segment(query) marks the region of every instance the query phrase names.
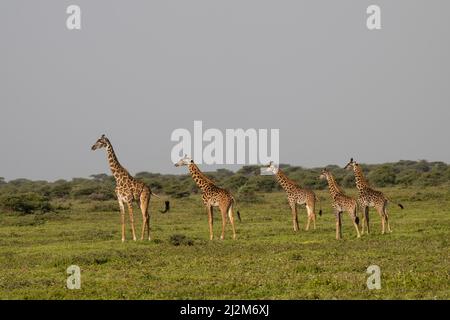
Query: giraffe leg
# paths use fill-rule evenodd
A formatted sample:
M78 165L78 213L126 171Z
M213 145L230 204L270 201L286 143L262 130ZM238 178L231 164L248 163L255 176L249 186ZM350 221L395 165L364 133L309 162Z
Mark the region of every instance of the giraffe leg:
M208 206L207 208L208 214L208 219L210 235L210 240L213 240L213 210L212 206Z
M308 231L310 226L310 222L313 221L313 227L315 230L315 218L314 207L310 205L306 205L306 209L308 218L306 227L306 231Z
M150 198L149 192L146 192L141 194L140 199L140 207L143 219L142 229L141 236L141 240L145 239L144 238L145 232L147 228L148 236L148 240L150 240L149 219L149 214L148 209Z
M339 227L339 238L342 239L342 211L339 211L338 215Z
M385 218L384 214L383 209L382 207L376 207L376 209L381 219L381 233L384 234L385 234Z
M312 217L313 219L313 229L316 230L316 216L314 212Z
M149 242L151 240L150 229L150 212L147 212L146 226L148 235L148 238ZM148 208L147 210L149 210Z
M311 217L313 221L313 230L316 230L316 215L314 212Z
M142 241L144 239L144 235L146 230L147 221L147 217L144 213L143 215L143 220L141 232L141 236L140 240Z
M389 220L387 208L387 203L386 201L383 209L383 210L387 226L387 232L389 233L393 232L392 231L389 224Z
M225 233L225 229L227 220L227 209L222 207L220 208L222 219L222 231L220 239L223 240L224 240Z
M228 215L230 222L232 226L233 235L233 239L236 239L236 234L234 222L234 218L233 205L231 205L228 210Z
M120 205L121 219L121 223L122 239L121 239L123 243L125 240L125 210L123 202L120 198L121 197L118 197L119 207Z
M337 210L335 210L335 214L336 224L336 239L339 240L340 238L341 233L340 230L340 224L339 220L340 212Z
M385 219L387 226L387 232L389 233L393 232L392 231L389 224L389 219L387 211L385 213Z
M361 235L365 234L364 233L365 225L365 218L364 209L361 211L363 211L361 215Z
M370 207L366 206L364 208L364 219L366 224L367 230L367 234L370 234L369 219L369 208Z
M313 224L313 230L316 230L316 217L315 210L315 206L314 202L311 206L310 204L310 211Z
M297 232L299 228L298 223L297 208L296 203L291 203L290 206L291 206L292 216L293 226L294 232Z
M357 220L357 211L355 207L351 213L350 211L350 214L352 221L357 233L357 238L360 238L361 236L358 225Z
M311 219L311 217L309 213L307 213L307 223L305 229L307 231L309 230Z
M133 240L136 241L135 229L134 224L133 210L132 203L131 201L127 202L127 203L129 214L131 227Z

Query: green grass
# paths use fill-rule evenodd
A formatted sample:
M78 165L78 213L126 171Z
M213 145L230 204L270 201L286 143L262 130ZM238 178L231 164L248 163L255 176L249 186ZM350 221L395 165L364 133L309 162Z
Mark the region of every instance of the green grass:
M127 224L127 242L121 243L119 212L115 203L74 202L70 210L40 215L0 214L0 298L7 299L282 299L449 299L449 267L450 191L445 188L383 190L394 200L401 201L405 206L405 211L390 205L390 218L393 234L380 235L380 217L371 209L371 235L356 239L355 232L347 214L343 218L343 240L335 241L334 218L331 213L328 194L324 191L319 193L325 214L317 220L317 230L305 232L306 212L302 207L298 212L302 229L297 233L293 233L290 213L284 193L265 194L263 202L252 204L240 203L240 209L243 221L237 224L238 237L236 241L231 240L231 227L227 224L226 241L218 240L221 226L219 214L215 211L215 240L209 242L207 216L198 196L172 201L172 210L168 215L157 212L164 204L159 200L153 198L151 223L153 241L132 242ZM373 263L381 267L382 290L368 290L366 286L366 268ZM66 268L73 264L81 266L81 290L66 289ZM176 246L170 238L174 235L183 235L187 238ZM135 209L135 219L139 232L142 219L139 211Z

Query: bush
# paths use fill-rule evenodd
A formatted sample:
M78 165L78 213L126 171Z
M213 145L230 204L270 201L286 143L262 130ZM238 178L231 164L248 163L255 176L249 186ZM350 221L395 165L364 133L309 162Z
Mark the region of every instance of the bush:
M257 177L253 177L249 179L249 184L251 184L255 185L255 190L263 192L271 192L277 188L277 183L273 176L258 176Z
M263 199L262 195L258 195L256 192L255 187L251 185L244 185L238 189L236 200L239 202L244 202L242 203L249 202L253 202L262 201Z
M175 184L171 184L171 185L166 186L165 193L175 198L179 198L188 197L191 193L192 184L185 184L180 186L180 185Z
M443 184L445 181L445 175L437 169L433 168L430 172L427 172L421 175L420 178L415 182L420 186L437 186Z
M226 179L223 183L223 187L230 190L237 190L242 186L246 184L248 180L248 178L243 175L239 174L237 174L235 175L230 177Z
M70 181L60 180L51 183L44 181L33 181L25 179L18 179L7 182L0 176L0 200L3 196L10 211L31 212L37 210L50 210L50 207L37 209L35 203L68 198L84 201L106 201L115 199L115 181L111 175L97 174L88 179L82 178L75 178ZM398 162L378 165L369 165L361 164L364 173L373 187L379 187L399 185L404 186L450 186L450 165L442 162L412 161L403 160ZM229 190L244 202L248 199L258 199L258 192L267 192L282 191L274 176L260 176L260 166L244 166L236 172L225 169L204 173L215 181L218 186ZM160 174L141 172L135 175L153 189L151 190L160 195L164 193L174 198L182 198L201 192L189 174L174 175L170 174ZM282 164L279 166L288 177L296 182L301 186L313 189L325 189L327 185L326 181L318 179L322 168L314 168L310 169ZM345 188L355 188L354 173L350 170L345 170L339 166L334 165L327 167L334 175L339 185ZM11 197L11 195L22 195L29 194L34 195L35 199L30 195L22 199ZM41 197L39 201L36 197Z
M408 186L412 185L420 178L420 174L417 170L411 169L404 169L406 170L402 171L397 175L396 180L397 184Z
M38 211L42 213L53 211L53 209L48 198L35 193L26 193L24 194L6 195L1 199L1 203L2 207L6 210L23 213L24 214L30 214Z
M379 187L382 187L395 185L396 179L396 175L392 166L387 165L383 165L383 166L378 167L368 173L368 180L375 185Z
M188 238L184 235L180 234L173 234L175 235L171 235L169 240L171 244L175 246L186 245L191 246L194 244L193 240Z
M72 190L72 186L67 182L60 182L62 183L57 183L51 188L49 192L50 196L57 198L63 198L69 196Z

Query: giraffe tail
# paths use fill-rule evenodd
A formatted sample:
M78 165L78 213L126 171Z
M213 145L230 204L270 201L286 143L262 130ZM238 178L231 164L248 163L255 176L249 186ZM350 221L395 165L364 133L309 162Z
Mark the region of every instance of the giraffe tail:
M167 199L165 202L165 208L164 210L160 210L161 213L166 213L170 211L170 203Z
M241 218L240 211L236 208L236 212L239 222L242 222ZM232 195L233 202L235 206L237 207L237 202L233 196Z
M388 201L395 204L401 208L399 209L402 209L403 211L404 207L401 203L395 202L391 200L388 198L386 198L387 200Z
M361 208L358 202L355 199L356 204L355 205L354 213L355 217L355 222L358 226L360 221L359 214L361 212Z
M165 202L165 206L164 210L159 210L161 214L162 213L166 213L170 211L170 201L166 200ZM161 197L156 194L152 192L151 191L151 195L155 196L156 198L161 199Z
M151 195L152 195L160 199L162 198L156 194L152 192L151 191Z
M322 216L322 209L321 202L320 198L316 195L314 195L316 200L319 204L319 216Z

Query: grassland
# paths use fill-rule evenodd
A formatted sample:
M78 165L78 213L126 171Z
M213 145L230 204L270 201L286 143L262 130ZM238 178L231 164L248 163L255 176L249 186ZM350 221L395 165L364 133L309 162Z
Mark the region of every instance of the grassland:
M372 235L357 239L348 215L343 218L343 241L335 240L334 219L330 209L328 193L320 192L324 214L318 219L316 231L293 233L290 214L284 193L264 194L262 200L254 204L240 203L242 222L237 224L238 240L232 241L229 223L225 241L217 240L221 228L219 215L215 212L215 241L208 241L207 217L198 196L172 200L172 211L166 215L158 212L162 205L161 201L153 199L151 220L153 241L121 242L118 208L115 202L72 202L69 210L37 215L0 214L0 298L5 299L335 299L450 299L449 270L450 191L446 188L429 188L425 189L383 189L391 198L404 204L406 210L390 207L392 234L380 235L380 218L371 210ZM366 268L373 263L381 267L382 290L368 290L366 286ZM73 264L81 266L81 290L66 289L66 268ZM176 245L169 238L177 234L185 235L191 243ZM300 223L305 226L306 214L303 207L300 211ZM140 212L136 210L137 230L140 230Z

